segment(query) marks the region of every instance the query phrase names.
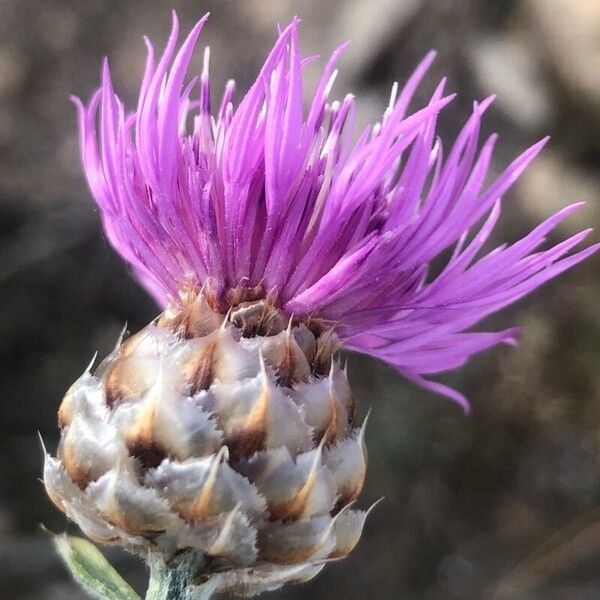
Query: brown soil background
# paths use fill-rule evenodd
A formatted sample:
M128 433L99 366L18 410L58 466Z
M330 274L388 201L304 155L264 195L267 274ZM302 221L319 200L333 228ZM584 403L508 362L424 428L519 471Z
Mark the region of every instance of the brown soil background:
M40 523L55 531L74 530L47 500L39 482L42 460L37 429L52 448L57 438L55 412L63 392L84 368L95 351L109 352L126 320L133 331L154 317L156 309L105 242L79 166L74 111L67 98L71 92L87 97L97 83L102 55L110 56L117 90L132 104L144 63L143 33L162 45L170 27L169 7L179 9L185 31L207 8L214 12L202 40L211 46L215 90L230 76L245 90L273 41L277 22L286 22L295 12L303 17L303 52L325 55L346 38L354 41L342 61L335 96L352 91L358 96L361 123L379 118L394 80L403 80L422 55L433 46L440 54L420 99L424 100L442 74L449 75L449 88L461 93L440 122L443 135L454 136L474 100L497 91L499 95L483 131L502 133L494 168L499 169L518 151L548 132L553 141L507 198L495 241L513 241L554 210L573 201L588 200L586 208L557 232L553 240L600 221L600 3L596 0L347 0L225 0L208 2L131 0L0 0L0 599L82 599L56 558ZM369 428L370 472L361 505L386 497L367 524L363 541L348 560L331 565L312 583L270 594L272 599L505 599L584 600L600 598L600 262L597 256L489 322L493 328L519 323L526 328L519 349L494 349L444 379L470 395L474 413L466 419L454 405L408 385L390 369L371 360L350 356L351 379L364 412L373 406ZM109 554L125 576L143 590L145 575L137 560L113 550Z

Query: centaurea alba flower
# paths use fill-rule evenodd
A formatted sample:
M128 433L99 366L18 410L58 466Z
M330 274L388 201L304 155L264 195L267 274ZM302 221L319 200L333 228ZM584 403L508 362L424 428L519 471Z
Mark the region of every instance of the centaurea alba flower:
M110 241L165 311L142 331L122 342L96 370L88 369L68 392L58 412L62 435L57 458L46 456L45 481L50 496L93 540L121 545L166 564L184 555L189 586L203 573L220 589L250 595L290 582L310 579L331 559L346 556L359 540L366 513L350 507L362 489L366 467L364 428L354 426L355 407L346 373L334 355L340 347L378 357L418 384L452 398L467 409L465 397L428 377L463 365L470 356L498 344L514 342L517 329L489 332L470 330L486 316L510 304L593 253L598 245L569 254L590 232L583 231L549 249L538 249L550 231L579 207L573 204L554 215L518 242L480 253L500 215L500 199L544 145L545 139L519 155L491 184L485 184L496 135L479 144L480 122L492 99L478 103L449 150L436 135L436 119L452 98L440 83L423 109L407 113L413 95L435 55L427 55L401 90L396 88L381 121L353 139L354 97L328 103L341 46L327 63L307 110L303 106L303 70L310 61L300 55L297 20L281 31L254 84L236 106L233 81L227 84L217 109L211 105L208 50L200 78L185 82L188 65L206 17L199 21L177 51L178 25L176 17L164 54L156 61L151 43L136 110L129 114L113 89L108 63L104 65L101 85L86 106L77 99L83 167ZM429 263L450 247L455 248L438 276L428 277Z

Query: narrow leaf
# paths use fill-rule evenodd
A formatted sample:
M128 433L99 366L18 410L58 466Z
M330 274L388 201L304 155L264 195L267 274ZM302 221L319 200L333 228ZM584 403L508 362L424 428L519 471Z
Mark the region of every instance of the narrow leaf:
M101 600L141 600L140 596L126 583L95 546L83 538L63 535L54 537L55 547L74 578L85 590L92 597Z

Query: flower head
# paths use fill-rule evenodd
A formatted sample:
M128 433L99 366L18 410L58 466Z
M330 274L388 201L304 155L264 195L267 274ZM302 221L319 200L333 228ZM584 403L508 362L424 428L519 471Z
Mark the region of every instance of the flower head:
M108 63L104 64L102 84L86 107L78 99L82 157L89 185L100 208L109 240L160 303L176 302L188 292L203 289L226 308L250 289L255 296L269 297L283 313L297 317L314 316L331 323L346 348L385 360L413 382L449 396L466 407L468 401L459 393L425 377L461 366L471 355L501 343L514 343L516 328L495 332L471 331L476 324L592 254L598 245L570 253L589 233L588 229L546 250L539 250L549 232L580 206L571 205L551 217L519 241L481 253L499 217L502 197L544 145L544 139L521 154L492 183L485 183L497 135L480 141L480 123L493 98L474 104L472 114L449 148L436 135L436 118L454 96L444 94L445 81L438 85L426 106L409 115L408 108L415 91L435 56L428 53L401 90L395 86L381 122L353 137L355 98L349 94L340 102L328 102L342 48L337 49L327 63L308 108L304 110L303 71L311 60L300 56L297 19L281 32L255 81L239 103L234 102L235 83L228 82L217 109L211 103L208 50L200 77L186 81L186 72L206 16L200 20L177 50L178 22L174 14L172 31L164 53L156 60L151 43L136 110L129 114L113 90ZM429 276L429 264L450 247L454 250L439 274Z

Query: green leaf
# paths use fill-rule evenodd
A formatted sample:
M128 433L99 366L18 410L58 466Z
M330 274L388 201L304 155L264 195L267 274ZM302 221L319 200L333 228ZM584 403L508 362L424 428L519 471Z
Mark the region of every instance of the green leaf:
M95 546L83 538L63 535L54 537L55 547L74 578L91 596L100 600L141 600L140 596L126 583Z

